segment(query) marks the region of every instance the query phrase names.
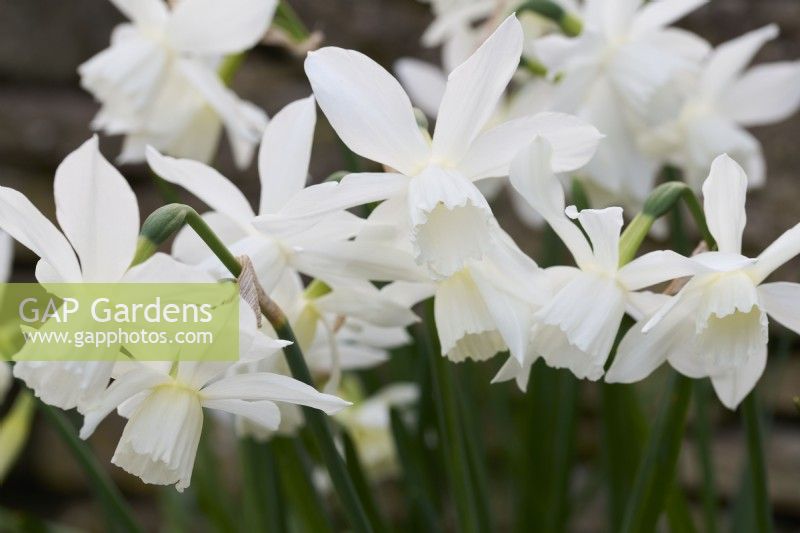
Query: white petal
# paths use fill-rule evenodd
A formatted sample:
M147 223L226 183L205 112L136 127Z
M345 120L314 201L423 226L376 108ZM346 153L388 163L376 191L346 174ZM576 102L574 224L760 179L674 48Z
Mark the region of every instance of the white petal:
M460 166L465 175L473 179L508 175L511 160L537 136L543 137L550 143L552 151L551 165L553 172L557 173L574 171L583 166L592 158L603 135L593 126L575 116L559 113L546 112L511 120L482 133L475 139Z
M200 402L195 392L181 387L170 386L157 388L145 397L130 416L111 461L128 472L141 478L145 483L163 485L175 484L179 492L189 486L196 454L203 426L203 415Z
M657 0L646 4L641 8L635 16L631 28L631 32L636 35L645 36L649 33L660 29L670 25L701 6L709 2L706 0Z
M161 0L111 0L114 5L129 19L139 26L143 28L151 29L158 28L166 22L168 15L166 4Z
M235 161L240 168L248 165L254 148L260 139L267 124L266 114L258 107L248 102L241 100L233 91L226 87L215 71L198 61L183 59L178 62L178 67L189 82L205 99L210 107L217 113L227 129L234 151Z
M527 391L527 388L531 366L535 360L526 362L524 365L520 365L516 358L512 356L507 359L496 375L492 378L491 383L498 383L508 381L514 379L518 387L523 393Z
M262 39L270 24L277 4L276 0L227 0L223 3L216 0L181 0L174 9L168 23L167 32L171 44L182 51L198 54L230 54L240 52L253 47Z
M114 363L106 361L32 361L20 360L14 365L13 374L21 380L45 403L64 409L83 408L105 390L110 378ZM24 358L25 347L15 356ZM49 327L46 323L44 328Z
M205 400L215 400L236 399L254 401L265 400L303 405L319 409L328 414L334 413L352 404L337 397L319 392L311 386L287 376L262 372L256 373L230 376L209 385L200 392Z
M212 168L202 163L186 159L177 159L163 155L153 148L148 146L147 155L148 163L153 171L163 179L181 186L196 196L214 210L225 215L234 220L244 227L248 227L255 215L248 201L239 189L225 177Z
M280 424L281 418L281 414L277 405L271 401L246 401L234 399L216 400L209 400L207 399L202 402L203 407L222 411L243 417L270 430L276 430Z
M635 324L625 335L620 343L614 360L605 377L606 381L610 383L635 383L645 378L667 360L670 354L679 352L691 356L696 355L684 349L687 344L691 342L694 336L694 322L686 315L691 309L690 303L684 303L646 332L642 331L648 320L644 319Z
M800 223L785 232L762 252L756 260L755 264L750 269L756 282L759 283L765 279L774 271L800 253Z
M398 82L384 69L372 60L359 52L331 47L327 47L308 54L305 64L305 69L318 103L338 135L353 151L367 158L389 166L408 176L422 169L429 157L430 147L418 127L409 99Z
M523 34L521 26L515 16L511 14L478 49L472 56L450 73L445 91L438 114L433 139L433 154L436 159L454 164L460 161L477 135L496 108L498 102L512 76L518 67L522 48Z
M261 142L258 162L261 185L261 193L259 214L274 213L280 210L293 195L302 190L306 182L316 120L316 104L313 96L289 104L274 116L265 129Z
M619 271L618 278L627 289L633 291L652 286L662 282L687 276L691 276L699 273L708 272L707 268L695 261L669 250L648 253L623 266Z
M358 173L346 175L340 182L324 182L307 187L291 198L280 210L284 220L289 221L301 218L310 219L336 211L348 209L394 197L405 192L408 186L409 180L405 175L393 173ZM258 218L266 224L277 222L277 217L262 216ZM256 227L271 227L257 222Z
M471 269L472 278L482 298L495 325L512 356L522 363L528 350L530 342L530 334L533 323L533 310L530 304L514 294L503 290L495 280L503 275L499 270L479 266Z
M409 96L413 104L424 112L428 117L435 118L445 91L447 80L445 74L440 67L414 58L402 58L395 63L395 71L399 79Z
M320 311L333 313L347 317L351 316L377 326L386 327L406 327L418 321L418 317L407 307L395 302L376 290L375 293L348 288L336 287L332 292L315 300L314 304Z
M737 38L722 44L715 49L710 58L703 73L702 82L703 89L709 96L714 97L729 87L749 63L765 43L777 37L779 32L777 25L772 24L747 33Z
M430 167L411 180L408 192L409 217L412 225L412 243L417 263L428 268L434 275L446 277L461 269L468 260L480 260L491 245L491 230L497 224L486 200L474 184L455 171L438 167ZM469 234L468 240L462 237Z
M716 240L719 251L725 253L740 253L742 236L746 223L745 205L747 189L747 177L740 165L726 155L721 155L715 159L712 164L710 173L703 185L704 208L709 230Z
M610 207L601 210L593 209L584 209L576 215L592 244L593 254L598 265L607 272L616 272L619 264L619 243L621 230L623 223L623 212L621 207Z
M579 228L564 215L565 204L564 189L553 172L551 164L552 151L548 141L538 136L530 145L516 156L511 164L510 181L512 185L534 209L540 213L551 226L568 248L579 265L587 265L593 262L592 250Z
M734 410L753 389L763 373L767 363L767 347L765 343L762 349L751 356L745 364L724 374L716 375L711 377L712 383L719 399L729 409Z
M751 69L724 92L718 105L726 115L739 124L748 127L767 125L787 119L797 111L800 106L800 62L795 61L760 65Z
M13 262L13 240L7 233L0 231L0 283L4 283L10 278Z
M785 282L777 282L760 285L757 290L761 307L774 319L782 325L790 329L796 333L800 333L800 284Z
M414 262L413 258L407 253L393 247L371 242L361 242L357 240L316 246L312 249L306 249L295 251L292 257L292 265L298 270L313 277L326 278L330 276L373 280L374 281L425 281L429 279Z
M139 212L136 197L125 179L102 155L99 150L97 137L95 136L65 158L56 171L54 189L58 221L79 257L84 281L97 282L117 282L129 267L135 253L139 230Z
M16 240L40 257L57 273L63 282L76 282L81 280L81 273L78 261L68 241L48 219L22 194L12 189L5 187L0 187L0 227Z
M468 271L462 271L441 282L436 292L434 303L434 313L442 354L456 363L467 359L484 360L507 348L477 287Z
M552 301L535 315L536 319L563 332L570 344L584 353L583 360L601 369L608 356L625 310L625 294L612 278L599 274L581 272L570 281L553 297ZM537 350L551 363L551 358L560 355L541 347ZM534 345L545 340L540 333L534 333Z
M104 418L126 400L144 391L170 381L169 376L155 371L143 365L139 369L130 371L119 377L92 403L86 406L84 413L84 422L79 434L82 439L88 438Z

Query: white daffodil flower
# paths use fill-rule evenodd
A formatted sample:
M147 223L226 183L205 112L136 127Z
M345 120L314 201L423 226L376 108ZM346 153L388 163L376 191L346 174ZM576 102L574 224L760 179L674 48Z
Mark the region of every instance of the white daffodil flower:
M356 153L383 164L391 170L387 173L351 175L348 184L344 179L338 194L342 197L363 194L363 183L382 178L378 194L373 200L402 198L407 206L403 217L410 221L411 239L417 263L426 267L434 277L447 277L462 269L467 261L481 259L491 245L491 230L496 224L487 202L473 182L480 179L507 175L510 161L516 152L537 134L547 137L554 146L553 170L564 172L580 168L590 159L601 136L594 127L568 115L545 113L510 121L482 132L517 67L522 47L522 29L514 16L508 18L474 54L450 74L440 107L432 141L419 129L408 97L396 80L378 64L358 52L330 47L309 54L305 68L319 105L342 140Z
M745 168L751 188L763 185L765 177L765 163L760 142L743 128L777 123L794 114L800 106L800 61L768 63L744 70L765 43L777 37L779 29L774 25L768 25L720 45L708 57L700 73L682 81L675 89L680 96L664 97L665 108L654 115L669 116L669 120L648 132L644 142L646 148L684 171L686 181L698 189L712 161L721 153L727 153Z
M648 319L640 321L624 338L606 380L617 382L633 382L643 378L666 360L678 371L691 377L710 377L719 398L729 409L734 409L754 387L767 364L768 315L794 332L800 332L800 283L762 283L772 272L800 253L800 224L788 230L754 259L741 255L741 240L746 221L745 204L748 176L730 156L724 155L714 160L710 173L703 186L706 216L709 228L717 243L719 251L702 253L693 257L698 273L680 292Z
M537 357L542 356L548 365L558 368L569 368L577 377L595 380L600 378L624 314L636 306L637 291L664 281L691 274L697 271L691 260L671 251L659 251L646 254L623 266L619 267L619 241L623 220L621 208L613 207L600 210L586 209L578 212L573 205L566 209L563 187L550 169L551 148L544 139L538 138L513 161L511 171L511 183L544 218L564 243L575 260L577 267L561 266L544 269L550 284L550 300L536 311L531 336L531 347L524 360L511 357L495 381L517 378L519 383L525 383L530 366ZM571 219L578 219L586 235L581 230Z
M334 396L318 392L312 387L286 376L262 372L223 376L218 363L179 363L175 375L148 365L142 365L125 373L117 379L87 408L80 436L85 439L91 435L102 420L115 409L124 405L123 411L128 420L111 461L128 472L139 477L146 483L162 485L174 485L179 492L189 486L203 423L203 407L222 411L242 416L268 428L276 429L280 422L280 412L276 402L309 406L333 414L350 404Z
M97 138L93 137L64 159L56 171L54 186L57 219L62 231L58 230L23 194L10 188L0 187L0 227L41 258L36 267L36 278L40 283L81 282L118 282L124 280L135 253L139 229L139 212L136 197L125 179L100 153ZM66 409L74 407L101 390L107 383L114 364L110 362L21 362L13 366L15 376L23 380L44 402Z
M399 468L391 426L391 410L408 408L419 400L419 389L417 384L399 382L385 387L366 398L360 399L352 398L353 406L335 415L336 420L346 429L353 441L363 466L373 481L379 481L395 475ZM346 383L344 389L348 388Z
M237 165L248 165L267 120L266 115L254 105L240 100L220 79L217 70L225 56L240 53L254 46L263 36L269 26L277 4L276 0L183 0L171 10L163 0L111 0L114 5L131 21L117 27L112 34L111 46L79 66L82 86L103 104L92 126L111 135L126 135L121 160L127 162L144 161L146 145L151 145L173 155L208 161L214 154L223 124L229 134Z
M422 277L411 257L390 247L367 247L351 240L363 227L364 221L328 200L330 191L340 187L335 181L305 188L316 117L313 96L289 104L276 115L265 130L259 154L259 167L261 182L261 199L257 214L243 193L230 181L215 170L197 161L166 157L153 148L148 149L147 158L152 170L166 180L184 187L213 209L203 217L236 255L249 255L263 288L269 293L288 269L326 280L350 277L388 281L396 279L418 279ZM197 236L187 229L176 238L173 254L182 261L206 266L224 274L224 268ZM368 196L362 203L369 202L377 183L359 194Z
M495 239L498 243L483 260L470 262L467 266L453 275L438 282L434 302L434 313L442 354L456 363L468 359L485 360L504 350L509 350L512 357L522 362L528 350L535 306L543 306L546 289L541 270L534 261L520 251L507 235L503 235Z
M704 4L708 0L662 0L654 2L643 2L627 0L587 0L582 11L583 31L577 38L570 38L556 34L546 36L536 41L534 46L539 59L560 81L555 89L553 109L573 113L593 124L609 137L601 144L596 157L586 166L585 173L599 185L615 195L632 196L642 201L652 188L660 162L642 151L637 144L642 121L651 112L652 102L659 89L684 72L696 70L709 49L708 44L694 34L667 26Z

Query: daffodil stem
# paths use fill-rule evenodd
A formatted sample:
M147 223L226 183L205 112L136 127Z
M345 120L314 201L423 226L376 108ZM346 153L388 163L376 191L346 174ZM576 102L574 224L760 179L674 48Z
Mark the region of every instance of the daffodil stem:
M248 437L240 439L239 448L243 469L243 476L245 483L244 505L245 509L244 517L247 530L254 531L262 531L268 533L281 533L286 531L277 468L271 443L267 442L260 442Z
M763 447L763 424L758 400L754 389L744 400L742 406L742 412L747 440L748 465L750 473L750 480L753 491L752 498L755 515L756 530L760 533L768 533L772 531L772 515L769 500L769 494Z
M357 532L372 532L373 530L345 464L336 447L331 429L326 418L319 410L308 407L302 407L307 426L313 435L337 493L353 530ZM272 325L279 338L293 343L283 349L292 374L296 379L313 386L312 377L288 320L272 300L268 302L260 301L262 312Z
M621 532L630 533L655 530L657 521L664 507L675 477L676 465L681 446L686 418L691 396L692 384L690 379L678 373L673 373L667 392L668 396L657 417L649 436L642 461L640 463L628 501Z
M711 457L711 433L708 409L709 391L709 383L697 380L694 384L695 390L695 432L697 452L699 458L703 481L703 505L705 529L705 533L717 533L717 495L713 465Z
M87 444L80 440L74 428L65 415L47 404L39 402L40 409L50 421L70 449L76 459L88 476L92 486L97 493L111 522L111 531L120 529L127 532L142 532L143 530L136 521L131 510L119 490L99 464L94 456L88 448Z

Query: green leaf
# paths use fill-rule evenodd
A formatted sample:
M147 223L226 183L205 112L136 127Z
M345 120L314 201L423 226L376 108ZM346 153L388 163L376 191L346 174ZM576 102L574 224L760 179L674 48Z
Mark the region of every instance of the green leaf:
M298 522L303 525L302 531L324 533L333 531L333 525L326 511L326 507L312 484L309 463L304 457L302 448L298 439L292 439L285 437L274 437L271 443L274 450L282 488L286 496L286 502Z
M674 372L670 379L666 400L663 404L650 433L644 455L637 471L636 478L628 500L623 525L621 531L630 533L654 530L658 519L665 505L668 493L673 484L678 456L680 452L692 389L691 379Z
M355 445L348 432L342 430L340 435L343 443L347 468L349 473L363 504L374 530L378 532L384 532L388 530L373 496L373 492L370 487L368 479L365 474Z
M0 486L15 463L27 440L30 433L35 404L33 396L27 391L22 391L16 398L12 407L0 423ZM0 364L7 364L0 359Z
M89 478L90 485L98 496L109 521L109 531L123 531L131 533L138 533L143 531L135 519L131 510L117 487L113 483L107 473L102 468L86 443L79 438L75 429L72 424L63 413L43 402L39 402L39 408L51 422Z
M743 400L742 411L747 439L747 450L749 473L749 478L756 530L760 533L768 533L773 530L772 521L772 512L770 504L767 476L763 446L763 421L755 389Z

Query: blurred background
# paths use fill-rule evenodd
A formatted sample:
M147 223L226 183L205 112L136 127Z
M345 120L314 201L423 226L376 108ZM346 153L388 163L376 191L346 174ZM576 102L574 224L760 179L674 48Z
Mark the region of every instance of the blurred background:
M79 86L76 66L107 46L112 28L124 19L107 0L1 0L0 5L0 184L22 191L53 220L52 180L57 163L92 134L88 126L98 106ZM323 43L361 50L389 69L399 57L410 56L438 63L440 51L421 48L418 39L431 19L428 5L412 0L290 0L306 26L325 35ZM37 420L26 452L0 488L0 508L24 512L81 529L102 531L102 516L84 482L83 473L48 425ZM771 345L778 346L759 389L768 413L767 457L772 500L779 531L800 531L800 414L792 399L800 394L799 340L775 326ZM749 196L746 251L757 252L800 219L800 115L782 124L755 130L765 149L768 166L767 186ZM714 0L680 23L716 44L773 21L781 25L781 37L766 46L757 61L800 59L800 0ZM604 495L591 487L600 475L595 467L601 454L601 429L596 416L602 405L595 386L581 383L575 452L577 464L571 485L574 501L569 531L604 531ZM232 86L241 97L259 105L271 115L288 103L311 93L302 69L302 58L275 47L262 46L249 53ZM742 470L744 436L737 417L712 400L713 452L720 513L731 523ZM120 484L145 522L155 529L162 517L157 488L147 487L108 463L119 434L120 424L109 423L90 441L101 461ZM482 408L484 436L496 516L510 529L514 520L502 499L513 491L491 457L500 456L515 436L497 428L491 412ZM311 167L312 175L317 181L346 166L341 146L320 113ZM501 223L527 251L537 258L540 235L517 222L507 199L501 195L493 209ZM701 479L693 441L688 441L682 450L680 479L696 515L703 504L695 497ZM137 192L143 217L160 205L162 200L143 167L126 166L121 169ZM259 186L256 170L236 171L225 142L214 165L255 200ZM500 360L484 365L461 365L474 394L496 394L487 384ZM506 383L501 394L510 398L513 424L526 425L526 399ZM18 246L13 281L32 281L34 256ZM664 376L657 375L642 385L642 397L656 404ZM223 462L236 469L235 447L223 437L215 442ZM382 505L401 520L405 510L391 501L393 481L387 481ZM110 160L119 152L120 140L103 137L100 146ZM784 269L783 280L800 281L796 260ZM391 367L379 370L376 376L387 376ZM237 484L235 478L219 482Z

